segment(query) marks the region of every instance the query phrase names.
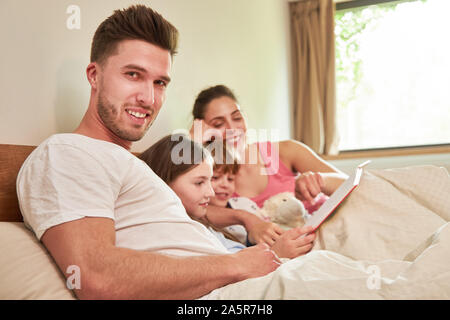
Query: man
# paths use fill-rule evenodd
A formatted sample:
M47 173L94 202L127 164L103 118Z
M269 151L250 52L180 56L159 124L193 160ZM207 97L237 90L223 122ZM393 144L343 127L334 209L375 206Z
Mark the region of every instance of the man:
M198 298L224 285L249 278L262 276L276 269L280 262L267 245L261 244L234 254L226 254L223 246L198 223L189 218L176 195L148 167L129 152L132 142L141 139L157 115L165 99L165 91L170 79L171 62L177 46L177 30L157 13L144 6L140 5L116 12L99 26L92 41L91 61L87 68L87 78L91 86L91 94L88 109L75 133L53 135L40 145L25 162L18 175L17 190L24 221L44 244L64 274L68 267L74 265L80 268L81 288L74 290L77 297L84 299L146 299L163 298L184 299Z

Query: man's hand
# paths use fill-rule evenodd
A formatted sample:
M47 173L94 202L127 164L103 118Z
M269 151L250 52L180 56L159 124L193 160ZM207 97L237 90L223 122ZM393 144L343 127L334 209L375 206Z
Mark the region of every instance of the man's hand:
M295 195L299 200L304 201L312 202L317 195L322 192L325 185L324 180L322 176L319 172L313 172L309 171L299 175L296 179L295 184Z
M237 259L236 266L239 270L240 280L244 280L250 278L260 277L265 275L277 269L281 264L281 262L275 253L271 250L267 244L262 243L257 245L243 249L234 255Z
M276 240L275 244L270 248L281 258L289 258L291 259L307 253L312 249L315 238L315 234L312 227L301 227L297 228L294 228L287 231Z
M244 226L248 233L248 240L252 243L256 244L261 243L265 243L271 247L279 237L285 231L276 224L271 222L267 222L252 214L248 214L245 219Z

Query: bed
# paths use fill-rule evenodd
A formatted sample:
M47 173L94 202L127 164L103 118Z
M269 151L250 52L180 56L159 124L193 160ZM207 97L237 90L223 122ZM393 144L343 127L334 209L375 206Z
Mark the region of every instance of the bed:
M366 170L358 187L319 229L313 250L306 255L284 262L275 272L263 277L238 282L213 291L209 297L215 299L433 299L450 299L450 180L447 170L436 166L419 166L398 169L382 170ZM0 145L0 299L75 299L73 292L66 287L66 280L45 248L23 224L15 190L15 179L22 163L34 147L30 146Z
M417 166L397 169L375 170L365 170L359 186L320 227L311 253L286 262L274 272L262 278L245 280L239 283L229 285L214 292L216 299L450 299L450 179L446 169L434 166Z

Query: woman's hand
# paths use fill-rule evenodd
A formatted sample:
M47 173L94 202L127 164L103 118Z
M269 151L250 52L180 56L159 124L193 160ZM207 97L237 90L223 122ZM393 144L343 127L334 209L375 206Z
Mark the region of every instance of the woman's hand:
M319 172L313 172L309 171L299 175L296 179L295 184L295 194L298 199L302 201L307 201L312 203L312 202L317 195L322 192L325 185L324 180L322 176Z
M342 172L332 165L319 157L313 150L304 144L293 140L286 140L281 142L279 146L280 156L288 167L294 172L303 173L296 180L296 195L299 200L306 201L311 201L320 191L329 196L348 178L346 174Z
M202 144L206 143L205 142L213 140L213 136L216 139L222 140L222 134L220 130L216 129L209 125L202 119L194 119L192 126L189 132L191 139L196 142Z
M280 236L271 248L275 252L279 258L289 258L291 259L307 253L312 249L315 238L315 234L312 227L301 227L291 229L285 232ZM306 235L303 238L302 235Z

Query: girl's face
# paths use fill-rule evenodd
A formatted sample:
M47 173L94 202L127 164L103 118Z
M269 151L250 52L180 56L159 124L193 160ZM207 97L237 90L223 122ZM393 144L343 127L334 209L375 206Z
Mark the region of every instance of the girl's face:
M213 100L207 105L204 117L204 121L215 129L221 131L223 138L231 145L237 145L245 143L245 136L247 129L246 121L242 114L239 106L232 98L225 96Z
M211 204L222 207L226 207L228 201L231 197L235 190L235 181L234 183L235 178L234 174L230 173L223 173L216 171L214 171L211 181L211 184L215 194L210 201Z
M206 159L200 164L184 174L180 175L172 182L169 185L181 200L184 207L191 218L200 219L206 215L206 211L210 198L214 196L214 192L211 185L212 169L212 164L210 159Z

